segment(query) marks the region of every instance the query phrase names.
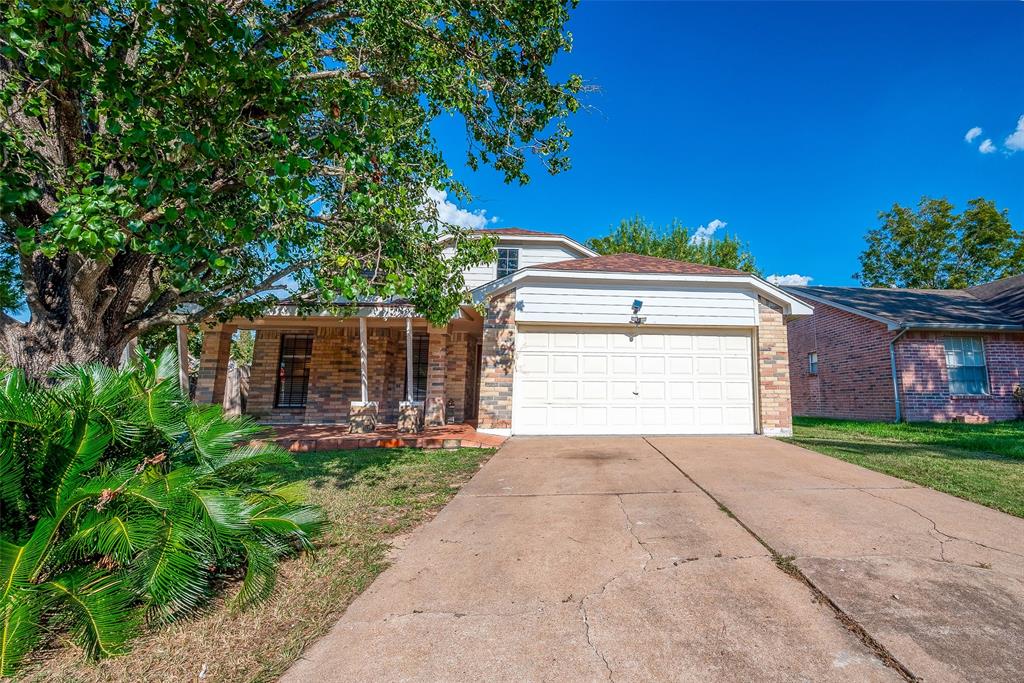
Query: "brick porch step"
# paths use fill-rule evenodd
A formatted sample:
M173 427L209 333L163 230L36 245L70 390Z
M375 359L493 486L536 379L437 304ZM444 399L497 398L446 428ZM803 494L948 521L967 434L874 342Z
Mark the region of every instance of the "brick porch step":
M381 425L374 433L350 434L346 425L270 425L275 430L275 442L292 452L305 452L367 448L390 448L409 447L429 449L452 449L465 447L496 448L505 441L505 437L479 433L471 425L459 424L427 428L423 432L409 434L399 433L394 425Z

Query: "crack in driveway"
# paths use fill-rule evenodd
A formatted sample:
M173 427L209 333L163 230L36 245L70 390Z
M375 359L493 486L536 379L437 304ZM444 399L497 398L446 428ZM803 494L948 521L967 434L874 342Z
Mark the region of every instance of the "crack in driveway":
M806 585L815 597L830 608L838 620L848 629L857 636L880 661L895 671L907 681L919 681L920 679L895 657L893 653L876 639L858 622L841 608L792 562L792 558L784 557L730 510L726 505L692 477L647 438L643 437L644 442L659 454L681 474L718 506L722 512L732 519L759 543L768 550L780 570Z
M940 545L940 556L943 562L952 562L945 555L945 543L952 541L958 541L968 543L990 550L1007 554L1012 556L1024 558L1024 554L1015 553L1015 552L987 545L978 541L953 535L939 529L935 520L921 512L911 505L864 490L868 495L904 508L914 513L931 524L932 530L946 539L935 539Z

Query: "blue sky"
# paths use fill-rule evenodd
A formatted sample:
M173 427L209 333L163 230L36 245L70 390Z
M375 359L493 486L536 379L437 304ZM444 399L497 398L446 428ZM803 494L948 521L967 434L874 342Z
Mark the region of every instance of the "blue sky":
M1024 3L864 3L720 4L581 2L570 23L575 49L556 63L553 74L579 73L601 90L586 99L591 108L573 118L573 170L551 178L536 166L529 186L506 186L492 170L473 172L462 166L464 134L457 120L440 120L434 129L458 177L475 196L465 208L499 218L493 225L563 232L579 240L606 233L618 220L638 213L659 224L677 218L694 227L724 220L728 231L749 242L765 274L802 274L820 285L852 284L865 231L877 224L876 214L895 203L914 204L923 195L946 196L959 206L972 197L985 196L1008 210L1016 227L1024 227L1024 150L1010 154L1005 142L1024 113ZM975 126L983 131L968 144L964 135ZM978 149L986 139L996 148L989 154Z

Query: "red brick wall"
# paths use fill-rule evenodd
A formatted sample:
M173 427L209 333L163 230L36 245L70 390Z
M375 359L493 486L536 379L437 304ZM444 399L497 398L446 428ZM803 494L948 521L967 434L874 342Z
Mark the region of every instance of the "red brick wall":
M809 302L814 308L813 315L792 320L787 326L789 345L793 411L795 415L882 421L891 421L896 417L888 342L894 334L882 323L817 302ZM808 354L814 351L818 353L818 375L811 375L808 368Z
M979 337L983 340L989 377L990 392L989 396L950 396L947 369L945 360L944 341L952 333L938 332L909 332L897 342L896 347L904 419L908 421L948 421L960 417L969 422L983 422L1014 419L1021 416L1020 406L1011 395L1015 386L1024 384L1024 333L991 333L962 335Z

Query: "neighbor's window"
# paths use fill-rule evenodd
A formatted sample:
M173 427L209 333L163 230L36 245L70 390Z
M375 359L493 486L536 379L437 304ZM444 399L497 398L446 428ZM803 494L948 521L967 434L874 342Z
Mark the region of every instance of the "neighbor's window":
M311 334L284 334L281 338L279 369L274 406L282 408L305 407L308 388L313 337Z
M983 343L981 339L976 337L953 337L945 339L944 343L949 382L949 390L952 395L981 395L989 393L988 378Z
M498 255L497 264L497 277L500 278L517 271L519 267L519 248L497 248Z
M425 401L427 385L427 370L429 358L429 334L413 334L413 386L412 397L413 401L420 402Z
M812 352L808 354L808 369L810 374L818 374L818 356L816 352Z

